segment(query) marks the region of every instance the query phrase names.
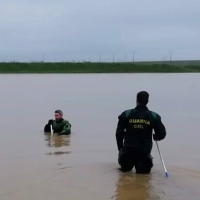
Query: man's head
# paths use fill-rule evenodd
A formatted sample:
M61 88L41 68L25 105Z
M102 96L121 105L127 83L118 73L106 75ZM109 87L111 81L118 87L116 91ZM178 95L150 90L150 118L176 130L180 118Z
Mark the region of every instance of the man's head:
M63 118L63 112L60 110L56 110L54 114L56 122L57 121L58 121Z
M137 99L136 97L137 105L147 105L149 99L149 95L146 91L142 91L138 93L137 94Z

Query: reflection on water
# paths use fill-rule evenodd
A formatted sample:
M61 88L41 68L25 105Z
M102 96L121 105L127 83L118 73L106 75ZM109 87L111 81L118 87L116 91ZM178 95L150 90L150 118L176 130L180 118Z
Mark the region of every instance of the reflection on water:
M47 141L47 146L50 147L56 147L56 148L64 146L70 146L70 135L59 135L61 136L53 135L53 136L49 133L50 134L45 134L45 141Z
M63 135L57 136L59 135L53 135L53 137L50 133L46 133L45 132L44 139L46 142L47 147L61 148L62 147L66 146L70 146L70 141L71 143L70 138L71 138L70 135ZM47 155L56 155L69 154L72 152L70 151L57 151L53 152L49 152L45 154Z
M57 151L55 152L51 152L45 154L47 155L56 155L69 154L72 152L70 151Z
M163 173L163 172L157 169L153 169L156 171L148 175L137 174L129 172L127 173L120 173L116 186L115 194L111 199L120 200L180 200L195 200L199 199L200 194L199 190L200 184L200 171L194 170L184 169L180 167L170 167L171 174L169 178L166 178Z
M152 185L152 179L151 174L146 175L142 175L136 174L130 172L128 173L121 173L119 176L118 183L117 181L116 188L116 194L115 196L116 200L134 200L132 199L139 200L159 200L160 198L156 193L156 192L153 186Z

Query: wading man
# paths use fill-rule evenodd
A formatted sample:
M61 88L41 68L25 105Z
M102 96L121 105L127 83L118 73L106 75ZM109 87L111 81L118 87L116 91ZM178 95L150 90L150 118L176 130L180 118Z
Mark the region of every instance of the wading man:
M116 131L116 135L117 145L119 152L118 161L120 166L121 166L120 170L124 172L131 171L135 166L136 173L142 173L140 174L150 173L152 166L153 168L153 163L151 153L152 147L153 145L152 138L157 141L164 139L166 135L166 130L161 120L161 117L156 113L151 111L147 109L147 104L149 100L149 95L146 91L142 91L137 94L136 101L136 106L134 109L126 110L118 117L118 123ZM152 133L154 129L155 134Z
M63 112L60 110L56 110L54 114L55 118L55 120L51 119L48 121L48 125L47 123L44 128L44 132L50 132L51 130L51 126L52 124L53 132L56 133L58 135L67 135L71 134L71 125L68 120L63 119Z

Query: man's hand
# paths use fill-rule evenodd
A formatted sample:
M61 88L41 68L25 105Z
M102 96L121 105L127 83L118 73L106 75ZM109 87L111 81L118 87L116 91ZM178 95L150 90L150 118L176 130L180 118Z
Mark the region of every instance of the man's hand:
M48 121L49 126L50 125L53 125L53 121L55 120L51 119Z
M153 138L155 142L156 141L158 140L155 134L153 134Z

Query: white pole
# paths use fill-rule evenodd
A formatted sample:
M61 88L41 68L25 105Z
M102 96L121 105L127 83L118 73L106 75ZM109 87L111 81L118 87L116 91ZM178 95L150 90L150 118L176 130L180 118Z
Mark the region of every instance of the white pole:
M50 125L51 131L51 135L53 135L53 130L52 125Z
M165 166L164 161L161 154L158 144L157 140L156 143L157 147L161 160L165 173L166 177L170 176L169 175Z

